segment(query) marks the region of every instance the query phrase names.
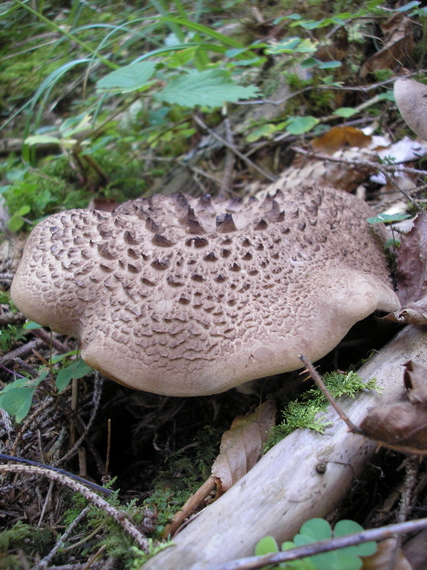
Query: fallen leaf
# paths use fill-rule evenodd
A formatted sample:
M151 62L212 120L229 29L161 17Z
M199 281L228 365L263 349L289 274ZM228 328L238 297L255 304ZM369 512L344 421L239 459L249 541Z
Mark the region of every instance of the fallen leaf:
M427 455L427 369L419 363L409 361L405 364L404 381L408 396L408 401L386 406L373 407L360 425L366 436L382 445L401 452L423 455Z
M398 13L394 15L381 26L384 36L384 47L365 61L361 68L360 73L361 78L365 78L367 74L372 73L378 70L389 69L394 70L401 67L403 62L411 56L415 48L415 43L411 26L412 24L410 19L401 13Z
M386 316L385 318L392 321L397 322L404 324L409 324L421 326L427 324L427 299L421 299L420 301L408 303L405 307Z
M406 558L410 563L414 569L419 570L425 569L427 566L427 528L419 532L404 542L403 551Z
M313 149L317 152L331 154L340 149L348 147L356 147L361 148L369 146L372 140L372 137L364 134L360 129L348 126L338 126L332 128L320 137L314 139L311 143Z
M239 416L233 422L230 429L223 435L219 454L212 467L212 474L216 478L222 492L226 491L250 470L260 459L264 444L267 440L269 430L275 424L276 408L273 400L268 400L261 405L249 416Z
M427 214L421 213L416 217L412 228L407 234L402 237L401 244L398 250L398 254L396 278L398 289L398 295L402 305L401 309L385 317L398 322L420 325L427 325Z
M412 570L412 566L405 557L400 547L398 547L396 558L393 558L397 543L397 538L389 538L384 540L377 545L377 550L373 555L362 558L363 564L361 570ZM390 565L394 560L394 564L391 567Z
M410 360L405 363L404 380L404 385L408 392L408 399L411 404L423 406L427 409L427 369L419 363Z

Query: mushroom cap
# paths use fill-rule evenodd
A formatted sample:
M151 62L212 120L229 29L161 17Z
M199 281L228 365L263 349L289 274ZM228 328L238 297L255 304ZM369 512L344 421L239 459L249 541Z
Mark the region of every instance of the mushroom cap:
M397 106L404 120L411 129L419 136L423 139L427 141L427 85L418 82L410 79L403 78L397 80L394 85L394 94Z
M159 394L175 396L195 396L220 392L254 379L300 368L299 354L303 353L314 362L333 349L355 323L376 310L393 311L401 306L392 289L381 240L376 230L365 221L372 213L367 205L352 195L331 189L305 187L261 199L251 198L246 204L238 199L220 201L205 195L198 199L180 194L169 197L157 195L124 203L112 213L89 210L71 210L56 214L42 221L31 233L12 285L12 298L17 307L29 318L60 333L80 339L82 357L89 365L126 386Z

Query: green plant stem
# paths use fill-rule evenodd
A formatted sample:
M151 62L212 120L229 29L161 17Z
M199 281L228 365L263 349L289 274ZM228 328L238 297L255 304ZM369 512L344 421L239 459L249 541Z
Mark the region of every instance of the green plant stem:
M114 70L118 69L121 66L119 66L97 54L86 42L80 40L72 34L61 28L56 24L29 6L25 3L18 0L14 0L14 2L29 12L34 15L57 32L74 42L94 56L95 56L106 65L110 68Z

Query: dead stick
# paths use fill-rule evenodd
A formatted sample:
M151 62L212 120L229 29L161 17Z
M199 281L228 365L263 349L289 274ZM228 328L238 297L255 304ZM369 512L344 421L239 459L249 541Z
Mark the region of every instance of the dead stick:
M424 209L409 195L407 191L398 185L389 172L394 172L397 170L401 172L414 173L418 175L425 176L427 175L427 171L425 171L403 167L381 165L375 162L360 160L350 160L334 158L327 155L318 154L310 152L298 147L293 147L293 150L298 153L321 160L346 164L353 166L358 166L374 168L383 174L397 190L403 194L420 212L424 212Z
M272 182L276 182L277 178L278 177L274 176L258 166L252 161L243 154L233 145L229 143L223 138L218 135L212 130L195 114L194 119L197 124L218 140L225 146L230 149L250 167Z
M348 426L351 432L367 437L365 431L360 428L353 423L347 415L336 402L332 396L324 383L322 379L306 356L300 354L299 358L305 366L311 377L322 392L325 397L331 405L335 410L339 416Z
M336 538L320 541L281 552L259 556L248 557L211 567L209 570L257 570L269 564L277 564L310 556L372 541L379 541L393 536L396 534L411 533L422 529L427 528L427 518L389 525L376 529L372 529Z

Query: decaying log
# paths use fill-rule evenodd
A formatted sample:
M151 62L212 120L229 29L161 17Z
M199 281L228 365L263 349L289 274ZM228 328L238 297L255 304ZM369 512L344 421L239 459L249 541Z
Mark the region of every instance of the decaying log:
M174 539L174 545L158 554L143 566L143 570L161 570L172 568L179 570L202 570L233 559L254 554L255 545L260 538L266 535L273 535L279 543L292 538L305 521L313 517L324 517L338 506L349 490L354 478L359 476L375 452L376 444L361 436L349 433L346 425L338 419L334 410L329 409L325 419L335 423L322 435L306 429L295 431L270 450L250 472L217 501L208 507ZM357 372L365 380L375 377L383 393L367 392L360 395L354 400L347 399L343 404L343 408L355 424L359 425L369 409L376 405L390 403L401 398L403 393L403 364L410 359L427 365L427 334L425 329L410 326L402 330L397 336Z

